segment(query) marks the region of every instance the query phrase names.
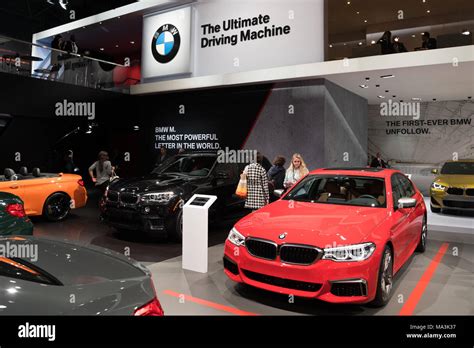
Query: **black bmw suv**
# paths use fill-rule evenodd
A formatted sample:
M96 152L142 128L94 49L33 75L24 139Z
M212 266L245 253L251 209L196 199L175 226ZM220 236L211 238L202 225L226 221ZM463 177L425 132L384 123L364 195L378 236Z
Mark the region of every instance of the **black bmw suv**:
M201 194L216 195L218 199L211 209L210 216L214 216L230 206L244 204L234 193L245 164L218 163L216 153L188 153L174 156L170 158L148 175L141 177L129 179L121 179L112 183L107 190L102 205L102 215L104 222L122 232L137 231L142 231L151 237L167 237L180 241L182 237L182 205L195 194Z

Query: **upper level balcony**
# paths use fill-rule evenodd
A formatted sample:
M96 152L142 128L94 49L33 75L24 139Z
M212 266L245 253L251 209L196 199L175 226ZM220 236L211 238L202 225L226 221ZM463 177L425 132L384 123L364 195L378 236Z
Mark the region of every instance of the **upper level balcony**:
M233 11L219 11L210 7L215 3L222 8L224 1L171 0L147 0L137 2L59 26L34 34L30 41L0 34L0 72L99 89L136 94L229 85L278 81L319 77L338 79L339 74L361 73L373 70L385 70L418 66L466 62L473 60L474 2L467 0L453 0L448 4L441 0L420 1L402 0L395 3L383 0L313 0L280 1L269 12L269 25L291 27L291 35L270 37L257 43L247 42L234 46L231 39L220 32L204 35L203 28L209 18L219 23ZM152 79L144 73L144 52L149 50L150 43L144 40L145 18L151 14L191 6L190 67L185 73L155 74ZM245 14L263 14L269 1L254 1ZM240 65L222 64L223 54L235 55ZM229 43L211 51L211 43L217 46L221 36L223 42L228 38ZM204 45L206 39L207 51L217 53L201 55ZM275 49L280 44L283 54L274 55ZM249 65L250 58L258 62ZM245 8L241 1L238 8ZM224 5L232 7L232 1ZM288 19L281 15L288 13Z

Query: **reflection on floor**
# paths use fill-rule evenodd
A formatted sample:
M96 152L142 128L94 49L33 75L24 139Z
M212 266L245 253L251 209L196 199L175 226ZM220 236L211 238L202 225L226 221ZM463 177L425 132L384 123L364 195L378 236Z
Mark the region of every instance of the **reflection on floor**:
M428 249L425 254L415 254L397 275L392 298L389 304L381 309L350 305L334 305L318 301L296 298L294 303L290 303L287 296L272 293L246 286L238 285L227 279L223 271L222 259L224 242L231 227L243 214L232 214L210 228L209 274L202 274L181 270L181 244L164 241L149 241L138 234L127 236L121 236L100 222L98 216L97 200L93 197L86 208L77 210L63 223L49 223L40 218L35 220L35 235L51 239L66 240L82 245L90 244L124 252L125 248L130 248L131 256L146 265L152 271L158 295L167 315L336 315L340 314L357 315L398 315L415 287L444 242L450 242L447 251L413 312L416 315L474 315L474 276L473 272L474 258L474 244L464 239L459 240L453 239L453 231L442 232L441 227L430 226L430 230L436 230L436 238L429 238ZM474 220L470 218L448 215L429 214L429 220L443 223L447 218L450 222L465 224Z
M151 241L139 233L131 233L127 235L118 234L114 229L108 227L99 220L98 200L96 195L93 191L86 207L72 211L71 215L63 222L59 223L46 222L43 218L32 218L35 226L34 233L35 236L58 240L66 240L81 245L94 245L110 249L121 253L130 250L130 256L146 265L150 263L158 262L172 258L181 255L182 249L181 244L172 242L166 240L160 241ZM245 212L230 213L222 220L212 225L210 229L209 240L209 245L214 245L222 243L226 238L235 221L242 217Z

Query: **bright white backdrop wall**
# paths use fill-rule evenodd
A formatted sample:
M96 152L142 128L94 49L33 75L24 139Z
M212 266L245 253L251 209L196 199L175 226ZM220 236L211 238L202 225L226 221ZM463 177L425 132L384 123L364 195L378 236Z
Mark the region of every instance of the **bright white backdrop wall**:
M195 67L194 76L201 76L239 72L283 66L319 62L324 61L324 0L209 0L200 2L194 5L196 10L194 29ZM205 35L203 25L210 24L223 26L224 22L234 19L249 19L260 15L269 17L269 22L254 26ZM289 34L270 36L254 40L240 40L243 32L260 30L276 28L289 28ZM236 35L239 39L235 45L229 44L203 47L203 40L226 37L231 37Z
M145 17L143 30L142 67L142 75L146 80L165 78L171 75L191 73L181 77L194 77L226 74L319 62L324 62L324 0L202 0L189 5L193 11L191 18L184 17L191 27L191 40L186 36L187 29L182 17L172 16L179 11L171 10L167 12L158 13L154 16ZM160 25L166 23L180 27L182 48L174 59L162 64L150 55L150 46L154 36ZM183 57L188 57L188 51L180 52L187 47L191 47L190 69L183 69Z

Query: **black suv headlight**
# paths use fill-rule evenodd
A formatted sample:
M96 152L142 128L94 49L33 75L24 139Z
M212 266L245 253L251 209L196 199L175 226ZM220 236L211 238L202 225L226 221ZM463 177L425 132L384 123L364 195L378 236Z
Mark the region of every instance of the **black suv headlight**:
M172 198L176 196L176 193L169 191L171 192L165 192L151 193L143 194L140 199L142 202L149 203L165 203L169 202Z

